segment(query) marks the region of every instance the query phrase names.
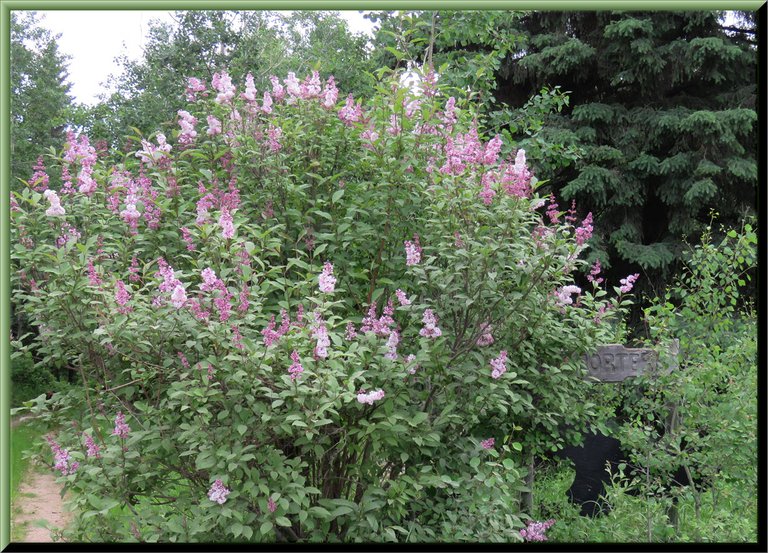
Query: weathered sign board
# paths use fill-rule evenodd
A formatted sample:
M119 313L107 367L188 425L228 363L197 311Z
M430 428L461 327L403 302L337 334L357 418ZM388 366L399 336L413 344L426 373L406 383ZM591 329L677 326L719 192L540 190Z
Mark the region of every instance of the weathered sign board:
M678 367L679 340L675 339L670 346L668 357L661 367L658 352L649 348L628 348L620 344L612 344L598 347L595 353L584 356L587 372L586 379L609 383L618 382L644 374L663 373L668 374ZM676 429L679 413L676 405L669 404L670 414L665 422L666 431L671 435ZM534 457L531 453L528 460L528 471L524 481L527 489L532 490L535 477ZM521 503L527 511L531 512L533 505L533 497L531 491L521 493ZM670 510L670 517L677 521L676 506ZM576 477L580 477L578 471Z
M676 357L679 349L679 343L676 339L670 350L670 363L663 367L659 367L659 355L655 350L648 348L628 348L620 344L612 344L599 347L595 353L584 357L589 376L602 382L621 382L629 378L649 373L660 372L668 373L675 369L677 365Z

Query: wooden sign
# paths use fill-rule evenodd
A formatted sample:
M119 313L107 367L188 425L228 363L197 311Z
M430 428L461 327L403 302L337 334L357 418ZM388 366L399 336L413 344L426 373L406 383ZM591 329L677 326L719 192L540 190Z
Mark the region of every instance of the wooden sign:
M587 367L588 375L602 382L620 382L632 377L658 370L667 373L671 372L677 365L676 357L679 349L679 343L676 339L669 351L673 360L667 367L658 368L659 356L655 350L648 348L627 348L620 344L613 344L599 347L596 353L585 356L585 362Z

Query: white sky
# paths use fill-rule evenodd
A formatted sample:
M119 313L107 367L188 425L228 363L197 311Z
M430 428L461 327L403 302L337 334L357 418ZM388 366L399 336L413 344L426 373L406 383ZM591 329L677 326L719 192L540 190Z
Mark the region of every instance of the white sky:
M106 89L102 85L110 75L120 72L121 68L114 61L116 57L126 53L130 59L140 59L149 23L154 19L172 22L170 11L53 11L37 11L42 16L40 25L62 35L59 41L59 52L71 56L68 68L69 81L72 85L70 93L78 103L93 105L97 102L97 96ZM372 23L364 19L362 13L354 11L341 11L340 15L348 21L352 32L372 34Z

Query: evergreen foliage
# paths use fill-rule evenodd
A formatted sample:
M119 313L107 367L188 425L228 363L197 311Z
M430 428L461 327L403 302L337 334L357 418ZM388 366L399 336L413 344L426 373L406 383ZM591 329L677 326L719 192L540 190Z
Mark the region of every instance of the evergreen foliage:
M434 64L442 78L461 86L486 84L481 97L492 126L509 122L510 132L525 139L525 129L517 128L513 113L541 90L559 88L569 92L571 105L544 118L547 134L538 137L569 154L578 146L582 152L576 163L568 163L574 156L565 154L561 163L543 168L555 194L568 201L575 199L581 211L595 213L596 228L593 255L621 275L640 266L654 280L665 279L681 257L683 237L699 235L709 220L711 208L717 209L724 224L734 225L756 209L756 169L757 119L755 108L757 58L754 13L738 12L736 24L726 24L725 12L439 12L433 23L432 12L415 12L402 19L378 13L382 26L377 39L393 45L399 27L405 26L415 50L427 48L433 35ZM489 60L484 68L493 72L493 81L470 78L470 67L478 76L484 71L475 67L483 60ZM380 60L393 66L397 61L385 52ZM526 151L535 156L535 148L527 146Z

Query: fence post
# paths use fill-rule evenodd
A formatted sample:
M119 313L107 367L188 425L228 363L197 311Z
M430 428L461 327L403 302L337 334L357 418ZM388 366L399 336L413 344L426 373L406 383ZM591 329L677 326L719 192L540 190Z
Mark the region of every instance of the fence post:
M528 471L524 480L525 486L530 491L522 492L521 502L522 502L523 511L531 515L533 508L533 487L535 479L535 455L531 452L528 458L527 465Z
M681 423L680 404L676 401L669 401L666 403L667 415L665 422L665 433L672 440L676 434ZM673 527L676 535L679 533L679 513L676 498L673 497L672 502L666 513L669 521ZM672 367L677 368L679 364L678 360L679 348L679 340L675 339L670 348L670 353L672 357Z

